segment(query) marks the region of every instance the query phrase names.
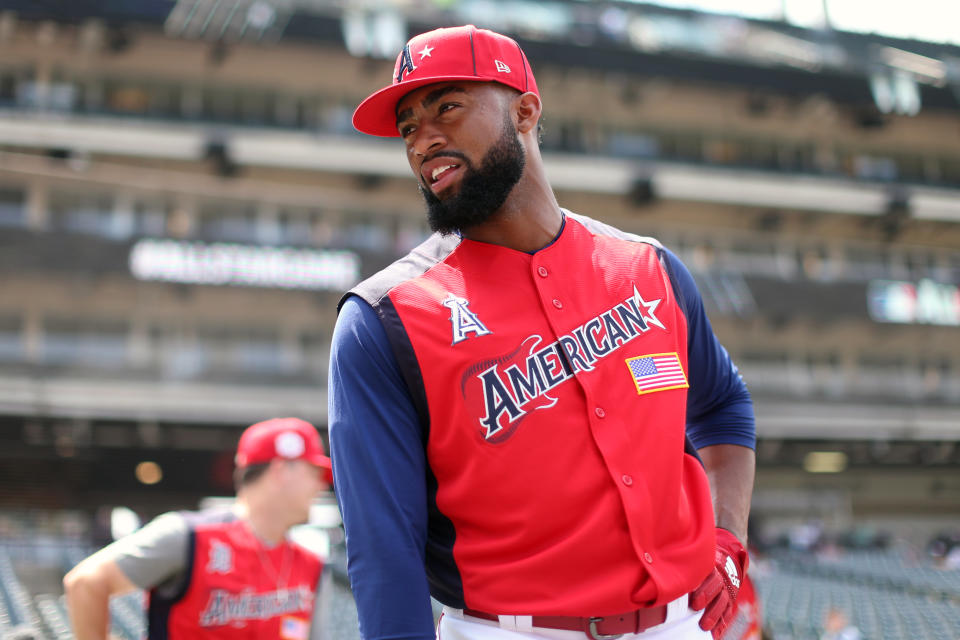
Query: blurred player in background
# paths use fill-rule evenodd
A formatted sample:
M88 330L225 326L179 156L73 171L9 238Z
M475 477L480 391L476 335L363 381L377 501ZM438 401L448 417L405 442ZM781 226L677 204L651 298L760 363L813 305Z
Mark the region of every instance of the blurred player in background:
M77 640L102 640L108 637L110 596L138 589L149 590L148 637L176 640L195 638L317 640L323 638L325 606L331 587L323 559L287 538L290 527L307 522L312 500L331 483L329 463L314 425L296 418L277 418L251 425L241 436L235 458L237 496L233 508L162 514L138 531L111 544L82 561L64 577L68 609Z
M333 339L329 383L329 424L337 493L346 530L349 574L366 640L434 638L429 593L445 605L436 636L445 640L485 640L531 638L629 638L685 640L719 638L730 622L746 565L747 519L753 482L755 433L751 398L732 361L713 333L694 281L680 260L654 240L636 236L559 208L537 146L541 99L528 61L515 40L471 26L433 30L410 39L397 59L392 84L368 97L354 113L354 125L364 133L402 138L411 168L427 204L433 236L405 257L351 290L342 301Z
M847 612L837 607L831 607L826 614L824 622L824 631L819 640L862 640L862 635L859 629L851 623Z

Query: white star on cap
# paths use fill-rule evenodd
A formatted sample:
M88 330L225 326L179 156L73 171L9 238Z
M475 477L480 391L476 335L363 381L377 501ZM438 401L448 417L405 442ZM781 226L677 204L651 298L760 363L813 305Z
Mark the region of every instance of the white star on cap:
M425 47L421 51L417 52L420 56L422 61L425 57L432 57L431 54L433 48L426 44Z

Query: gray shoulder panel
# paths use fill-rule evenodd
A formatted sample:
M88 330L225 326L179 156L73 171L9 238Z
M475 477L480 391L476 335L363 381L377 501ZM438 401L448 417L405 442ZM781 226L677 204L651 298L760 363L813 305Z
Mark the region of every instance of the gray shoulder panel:
M581 224L594 234L607 236L637 242L641 242L655 246L658 250L663 248L660 242L654 238L635 234L623 231L607 224L582 215L571 212L563 208L565 215Z
M178 512L169 512L159 516L137 531L116 541L105 548L104 552L108 554L128 579L140 588L149 589L182 575L190 560L188 556L189 536L189 526L183 515Z
M357 285L345 294L338 303L338 311L348 296L357 295L375 308L393 287L403 282L419 276L447 257L460 244L460 237L453 235L442 236L435 233L405 256Z

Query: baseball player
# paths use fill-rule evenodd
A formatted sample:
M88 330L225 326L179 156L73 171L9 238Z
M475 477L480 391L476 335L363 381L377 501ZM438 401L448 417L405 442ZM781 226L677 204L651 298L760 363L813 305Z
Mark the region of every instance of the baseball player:
M363 133L401 138L435 234L403 258L353 289L342 299L332 345L329 382L329 422L336 489L346 529L348 564L362 635L368 640L434 638L429 594L445 605L435 635L444 640L555 638L719 638L729 621L746 564L746 525L754 472L754 420L750 397L727 353L715 338L692 277L677 257L652 239L635 236L558 207L537 146L541 101L530 64L516 41L469 25L417 34L400 51L390 85L366 98L354 112L353 125Z
M113 543L80 562L64 578L69 615L77 640L101 640L107 637L109 622L108 597L139 588L149 590L148 638L177 640L198 638L312 640L322 639L324 604L331 588L322 558L286 538L290 527L307 521L312 499L332 481L329 463L314 425L296 418L276 418L249 426L240 437L235 459L237 496L233 509L166 513L136 532Z

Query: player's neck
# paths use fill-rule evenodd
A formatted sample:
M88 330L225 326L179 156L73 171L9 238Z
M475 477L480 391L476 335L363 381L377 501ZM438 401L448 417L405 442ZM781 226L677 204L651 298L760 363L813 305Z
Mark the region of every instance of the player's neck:
M539 250L554 240L561 229L563 217L553 192L542 171L535 169L527 172L522 180L517 184L504 204L489 221L463 231L463 236L471 240L494 244L529 253Z
M238 497L235 507L235 512L237 516L246 521L254 535L268 545L274 546L282 542L285 538L288 528L284 520L278 517L267 505L257 504L256 500L252 500L248 497Z

